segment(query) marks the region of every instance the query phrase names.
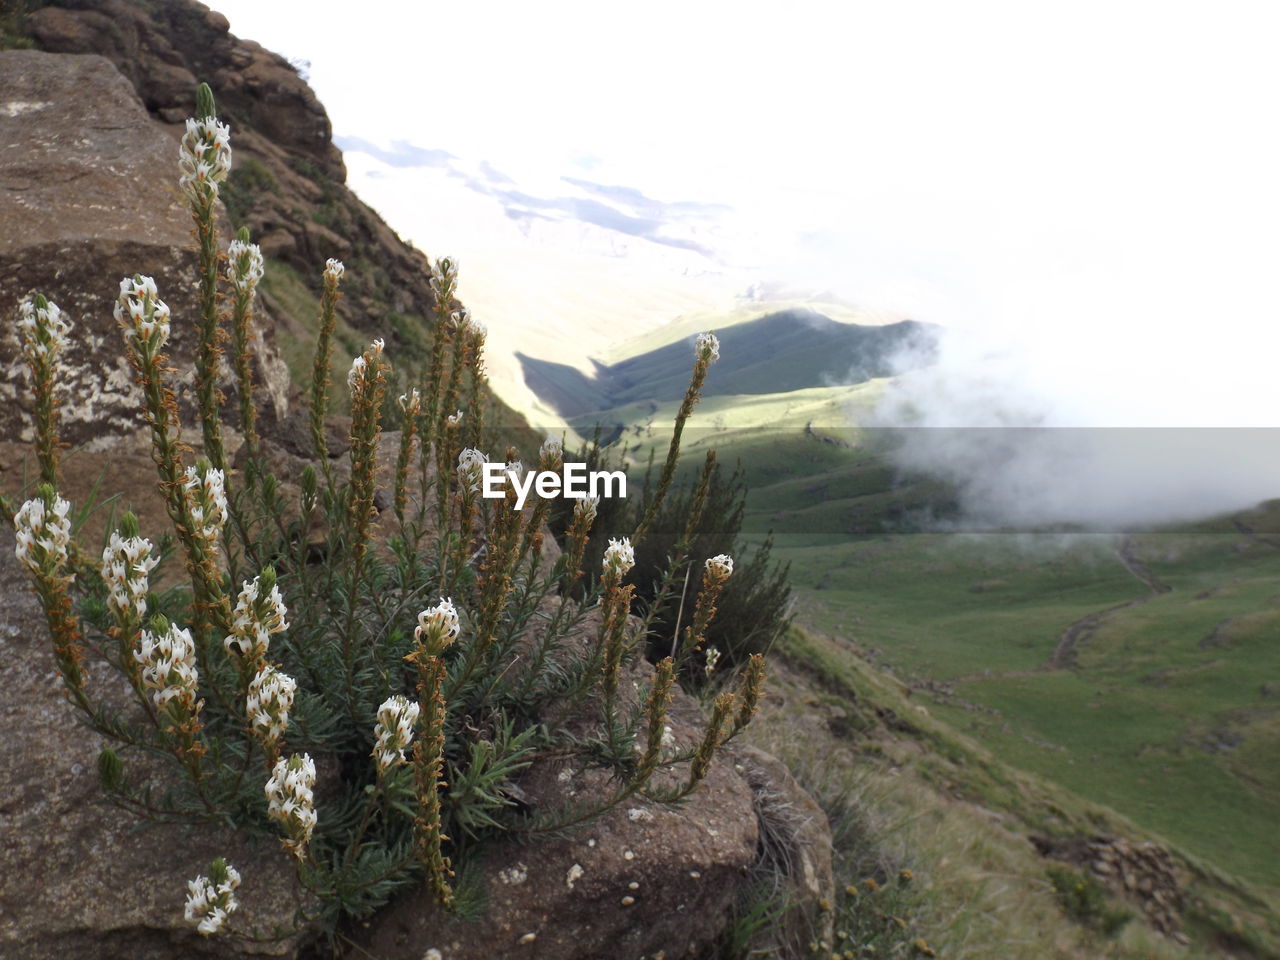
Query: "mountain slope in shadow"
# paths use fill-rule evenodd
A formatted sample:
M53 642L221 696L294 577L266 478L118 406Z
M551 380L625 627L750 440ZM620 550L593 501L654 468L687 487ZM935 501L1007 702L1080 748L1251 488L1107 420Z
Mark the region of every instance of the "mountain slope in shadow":
M886 325L868 326L838 322L815 312L798 309L778 312L729 327L719 334L722 358L714 367L702 394L706 395L777 394L817 386L855 384L931 363L935 352L934 326L909 320ZM687 385L693 357L692 337L608 366L595 362L595 376L589 376L574 367L517 353L528 388L566 420L640 401L659 402L681 398Z

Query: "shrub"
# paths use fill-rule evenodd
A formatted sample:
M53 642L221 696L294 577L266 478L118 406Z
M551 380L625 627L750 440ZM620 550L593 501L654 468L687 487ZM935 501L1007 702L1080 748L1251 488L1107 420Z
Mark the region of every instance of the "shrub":
M1107 938L1115 938L1132 918L1132 912L1121 907L1113 906L1105 888L1092 874L1077 872L1064 867L1051 867L1046 871L1059 904L1067 915L1077 922L1097 931Z
M37 293L23 302L21 324L35 394L40 488L18 508L2 503L49 621L54 657L70 700L86 724L114 743L100 752L102 789L121 807L153 820L233 824L280 838L312 900L297 928L332 935L342 921L368 915L405 884L424 882L442 905L455 904L455 866L482 840L506 832L533 837L582 825L633 795L676 804L698 786L718 749L750 721L763 688L764 662L751 657L735 690L717 696L699 743L682 750L663 742L679 662L669 657L636 675L638 697L622 681L644 644L631 619L633 550L664 500L661 488L629 539L611 540L592 578L581 567L597 505L580 499L571 512L563 557L544 557L543 527L551 502L515 510L516 450L502 455L510 479L498 500L479 496L486 460L484 330L455 299L457 264L444 257L431 267L435 301L430 362L398 402L403 418L385 517L374 506L389 362L378 339L350 367L351 450L346 466L330 462L326 442L330 363L344 266L326 263L310 404L310 437L316 463L285 482L274 474L256 426L248 353L262 256L243 230L220 257L215 211L232 160L228 130L216 120L211 92L203 84L182 145L181 183L193 216L199 247L200 316L195 378L203 457L181 443L167 357L170 315L150 277L124 278L116 311L137 383L172 534L155 547L132 514L124 514L98 562L76 542L70 505L59 495L58 362L72 328L56 306ZM548 756L571 757L612 772L612 792L532 814L515 801L519 772ZM224 929L236 908L237 869L219 859L190 884L186 915L204 935ZM728 557L709 560L691 608L697 649L733 568ZM232 470L217 383L226 359L237 383L244 466ZM132 705L115 708L88 683L87 660L110 664L133 692ZM184 566L179 585L158 593L152 581L177 559ZM561 446L550 439L537 454L542 470L559 469ZM704 374L709 352L703 344L694 366ZM168 761L159 774L143 755Z

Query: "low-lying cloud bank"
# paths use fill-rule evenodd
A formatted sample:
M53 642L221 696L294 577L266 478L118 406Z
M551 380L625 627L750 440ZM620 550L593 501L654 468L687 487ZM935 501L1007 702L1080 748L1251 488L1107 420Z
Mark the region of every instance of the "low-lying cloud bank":
M1207 354L1201 377L1189 376L1187 363L1152 364L1142 353L1106 353L1115 346L1104 339L1090 345L1059 343L1046 348L987 340L951 331L939 335L935 364L917 370L920 358L908 352L899 358L900 376L890 384L874 415L873 426L892 429L891 456L900 470L944 479L958 490L963 528L1022 529L1065 524L1101 531L1125 531L1157 524L1194 520L1252 507L1280 494L1280 429L1265 425L1267 414L1232 375L1247 376L1252 364L1214 369Z

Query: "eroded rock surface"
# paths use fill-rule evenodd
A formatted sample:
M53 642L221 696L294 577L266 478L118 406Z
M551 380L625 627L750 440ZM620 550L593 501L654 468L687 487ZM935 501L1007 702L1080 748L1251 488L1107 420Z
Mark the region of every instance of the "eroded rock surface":
M61 435L68 443L103 446L138 429L138 397L113 312L121 278L139 273L155 277L160 294L173 311L170 357L183 374L174 382L181 402L190 411L191 356L194 345L197 301L191 219L181 202L177 184L177 143L153 122L131 86L108 59L97 56L61 56L33 51L4 51L0 61L0 205L0 314L7 322L0 324L0 438L28 440L32 436L31 397L16 324L18 302L33 289L56 301L76 326L63 358ZM275 349L272 318L264 312L259 319L264 336L255 342L255 371L267 427L287 412L288 374Z

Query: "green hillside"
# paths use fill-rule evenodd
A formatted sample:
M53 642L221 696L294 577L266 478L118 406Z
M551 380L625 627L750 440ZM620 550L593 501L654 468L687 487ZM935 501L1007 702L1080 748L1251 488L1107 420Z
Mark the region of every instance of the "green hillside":
M1185 919L1253 930L1206 948L1206 956L1275 956L1277 918L1263 909L1249 926L1239 914L1280 900L1280 660L1280 540L1254 531L1277 528L1280 501L1241 515L1176 528L1103 535L1058 530L1035 533L938 533L939 521L955 516L953 499L942 483L898 475L884 454L889 435L858 428L879 398L884 380L768 392L726 388L717 365L684 437L682 469L686 477L712 446L723 464L742 468L748 486L743 533L756 543L773 531L775 557L790 563L799 621L809 632L802 656L813 689L831 691L838 675L897 677L882 689L900 688L940 726L990 755L996 779L952 768L944 781L969 800L1026 819L1030 776L1050 809L1085 811L1054 828L1077 834L1104 829L1155 839L1202 874L1204 886L1236 903L1225 914L1203 905L1184 909ZM663 456L677 402L637 379L615 394L626 402L572 421L584 433L597 422L610 426L614 448L639 480L651 455ZM859 743L868 705L847 691L824 702ZM786 382L787 370L767 382L753 358L746 356L732 376L760 375L756 384ZM1165 948L1149 944L1111 951L1113 956L1160 956ZM931 767L944 746L933 741L920 761ZM1011 951L1009 956L1074 955L1047 950ZM820 663L812 663L813 644L821 644Z
M839 322L811 310L791 309L736 324L719 332L723 355L705 389L705 396L770 395L826 385L863 383L893 373L893 360L910 347L928 353L928 327L910 320L875 327ZM575 425L632 404L679 400L686 387L691 346L685 337L605 365L597 363L593 378L574 367L519 354L527 384L542 400Z

